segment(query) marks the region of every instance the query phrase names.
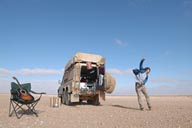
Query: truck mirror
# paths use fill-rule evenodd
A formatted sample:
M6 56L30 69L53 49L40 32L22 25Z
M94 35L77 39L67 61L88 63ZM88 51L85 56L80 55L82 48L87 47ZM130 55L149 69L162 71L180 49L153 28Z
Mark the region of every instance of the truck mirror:
M58 84L62 85L61 84L61 80L58 80Z

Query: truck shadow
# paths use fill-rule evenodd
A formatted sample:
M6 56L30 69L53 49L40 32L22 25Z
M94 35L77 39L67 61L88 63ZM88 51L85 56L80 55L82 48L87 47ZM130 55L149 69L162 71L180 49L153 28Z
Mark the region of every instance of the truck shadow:
M90 106L104 106L102 104L96 105L90 103L82 102L74 102L69 105L70 106L74 107L79 106L85 106L83 105Z
M125 109L138 110L140 111L140 109L131 107L127 107L120 105L112 105L112 107L123 108Z

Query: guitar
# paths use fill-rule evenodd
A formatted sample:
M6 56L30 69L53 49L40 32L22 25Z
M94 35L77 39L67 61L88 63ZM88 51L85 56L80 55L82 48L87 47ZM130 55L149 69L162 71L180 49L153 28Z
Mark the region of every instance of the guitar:
M34 97L26 90L22 88L20 82L16 79L18 78L14 77L12 78L17 81L17 83L18 87L19 87L17 91L18 91L19 95L19 98L25 101L33 101L34 99Z

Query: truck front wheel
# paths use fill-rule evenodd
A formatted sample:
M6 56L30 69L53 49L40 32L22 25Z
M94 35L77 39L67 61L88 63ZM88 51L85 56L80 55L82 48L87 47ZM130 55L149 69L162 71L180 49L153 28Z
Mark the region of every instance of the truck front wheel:
M64 92L66 93L66 105L70 105L71 103L71 94L67 93L69 92Z
M64 90L61 97L62 104L66 104L66 92Z

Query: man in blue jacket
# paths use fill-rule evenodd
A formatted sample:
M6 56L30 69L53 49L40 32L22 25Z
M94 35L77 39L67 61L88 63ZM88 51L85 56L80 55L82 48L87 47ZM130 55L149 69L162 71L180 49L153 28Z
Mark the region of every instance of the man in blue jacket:
M138 99L138 103L139 103L140 110L144 110L144 108L142 104L141 96L141 92L143 93L146 99L149 110L151 110L151 106L149 97L147 93L147 91L145 85L148 79L148 74L150 73L151 69L148 67L143 68L143 63L145 59L142 59L140 62L140 64L139 69L134 69L133 72L135 76L136 84L135 82L135 87Z

